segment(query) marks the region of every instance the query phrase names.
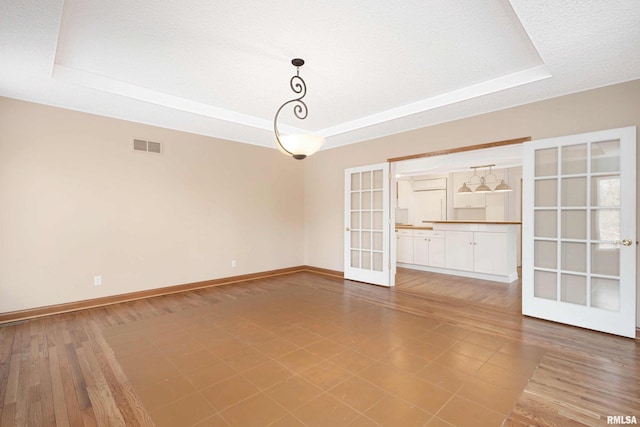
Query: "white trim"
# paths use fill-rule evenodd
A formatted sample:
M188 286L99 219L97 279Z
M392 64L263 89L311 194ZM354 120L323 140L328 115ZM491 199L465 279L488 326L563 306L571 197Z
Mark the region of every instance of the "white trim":
M398 107L323 129L315 133L328 137L345 133L430 110L463 101L479 97L552 77L550 72L546 65L540 65L465 87Z
M263 130L273 131L273 121L222 108L185 98L172 95L85 71L76 69L58 64L54 64L52 70L52 78L60 81L122 96L186 112L239 124ZM288 134L303 134L307 131L289 125L279 124L279 129Z
M54 63L51 72L51 77L56 80L134 99L190 113L213 118L262 130L273 130L272 121L185 98L161 92L94 73ZM468 86L408 104L337 125L310 132L326 138L346 133L431 110L441 107L546 79L552 77L547 65L540 65ZM287 134L299 134L308 132L293 126L282 124L280 129Z

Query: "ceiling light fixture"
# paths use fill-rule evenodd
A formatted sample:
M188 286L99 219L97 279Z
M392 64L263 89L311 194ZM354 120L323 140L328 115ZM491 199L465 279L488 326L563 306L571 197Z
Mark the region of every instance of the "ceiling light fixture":
M477 186L475 190L476 193L488 193L492 191L490 187L486 184L486 178L484 177L480 177L480 185Z
M495 187L494 192L507 192L512 191L512 188L507 184L506 184L504 180L501 180L500 184Z
M307 105L302 100L306 94L306 83L299 75L299 68L305 64L303 59L296 58L291 61L296 68L296 74L290 79L290 86L293 92L299 95L299 96L286 102L279 107L275 115L274 122L274 131L278 148L284 153L298 160L301 160L318 151L324 142L324 137L310 134L281 135L278 129L277 120L282 109L287 105L293 103L294 105L293 110L295 115L298 119L303 120L307 117L308 113Z
M473 193L508 192L513 190L502 178L499 182L496 175L491 171L495 164L489 164L491 165L474 166L470 167L474 172L469 181L464 182L462 186L457 191L457 193ZM484 175L480 175L477 173L477 169L482 169L488 167L488 171ZM489 183L493 184L498 182L500 183L493 189L487 184ZM470 186L476 186L474 191L470 187Z
M458 193L472 193L473 191L471 188L466 185L466 181L458 191Z

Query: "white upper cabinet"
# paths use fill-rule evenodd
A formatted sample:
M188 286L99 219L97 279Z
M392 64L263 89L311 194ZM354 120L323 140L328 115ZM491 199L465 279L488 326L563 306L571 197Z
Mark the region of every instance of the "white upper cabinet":
M453 176L453 208L485 208L486 202L484 193L458 193L458 190L462 187L464 183L468 182L473 174L472 172L457 172L452 174Z
M468 172L456 172L452 174L453 186L453 208L484 208L489 206L490 203L493 208L500 201L504 206L504 193L459 193L458 191L465 183L471 190L475 190L480 181L480 176L486 175L489 171L477 171L475 178L473 170ZM486 182L489 187L493 188L499 184L504 177L504 170L492 170L490 175L487 176ZM497 196L502 194L502 197Z
M409 209L412 195L411 182L404 180L397 180L397 208Z

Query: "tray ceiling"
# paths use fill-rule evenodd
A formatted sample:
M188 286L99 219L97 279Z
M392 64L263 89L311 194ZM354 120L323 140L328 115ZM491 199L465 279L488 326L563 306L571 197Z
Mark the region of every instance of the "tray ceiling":
M326 148L334 147L605 85L640 78L640 3L636 0L601 2L471 0L458 2L411 0L402 2L329 0L321 2L284 0L278 2L175 0L156 1L94 0L6 0L0 3L0 95L264 146L273 147L272 120L277 107L292 97L288 81L295 71L289 60L299 56L307 61L299 72L308 84L309 117L302 122L283 112L281 131L290 132L302 129L327 136Z

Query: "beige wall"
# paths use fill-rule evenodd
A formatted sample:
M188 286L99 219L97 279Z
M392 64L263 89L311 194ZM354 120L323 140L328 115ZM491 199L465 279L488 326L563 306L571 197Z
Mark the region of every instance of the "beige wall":
M339 148L322 151L302 162L295 162L272 149L257 147L19 101L0 97L0 313L55 304L305 264L335 270L343 271L343 181L345 168L383 162L388 158L527 136L537 139L631 125L640 126L640 80L491 113ZM164 142L164 152L161 156L131 151L132 137ZM103 286L93 287L93 275L103 275ZM231 268L231 259L238 260L238 268Z
M4 98L0 98L0 313L4 312L300 265L304 264L304 164L290 159L271 149L241 144ZM132 137L164 143L164 152L161 156L132 151ZM93 287L93 275L102 275L104 285ZM238 268L231 268L231 259L237 259Z
M538 139L633 125L640 127L640 79L632 82L589 91L433 126L357 144L322 151L305 160L305 224L306 264L318 267L342 271L343 267L344 172L345 168L385 162L389 158L473 145L528 136Z
M385 162L389 158L530 136L534 139L539 139L634 125L640 129L640 80L588 91L433 126L365 142L319 152L305 161L305 226L306 264L343 272L344 196L344 168ZM638 306L640 310L640 290Z

